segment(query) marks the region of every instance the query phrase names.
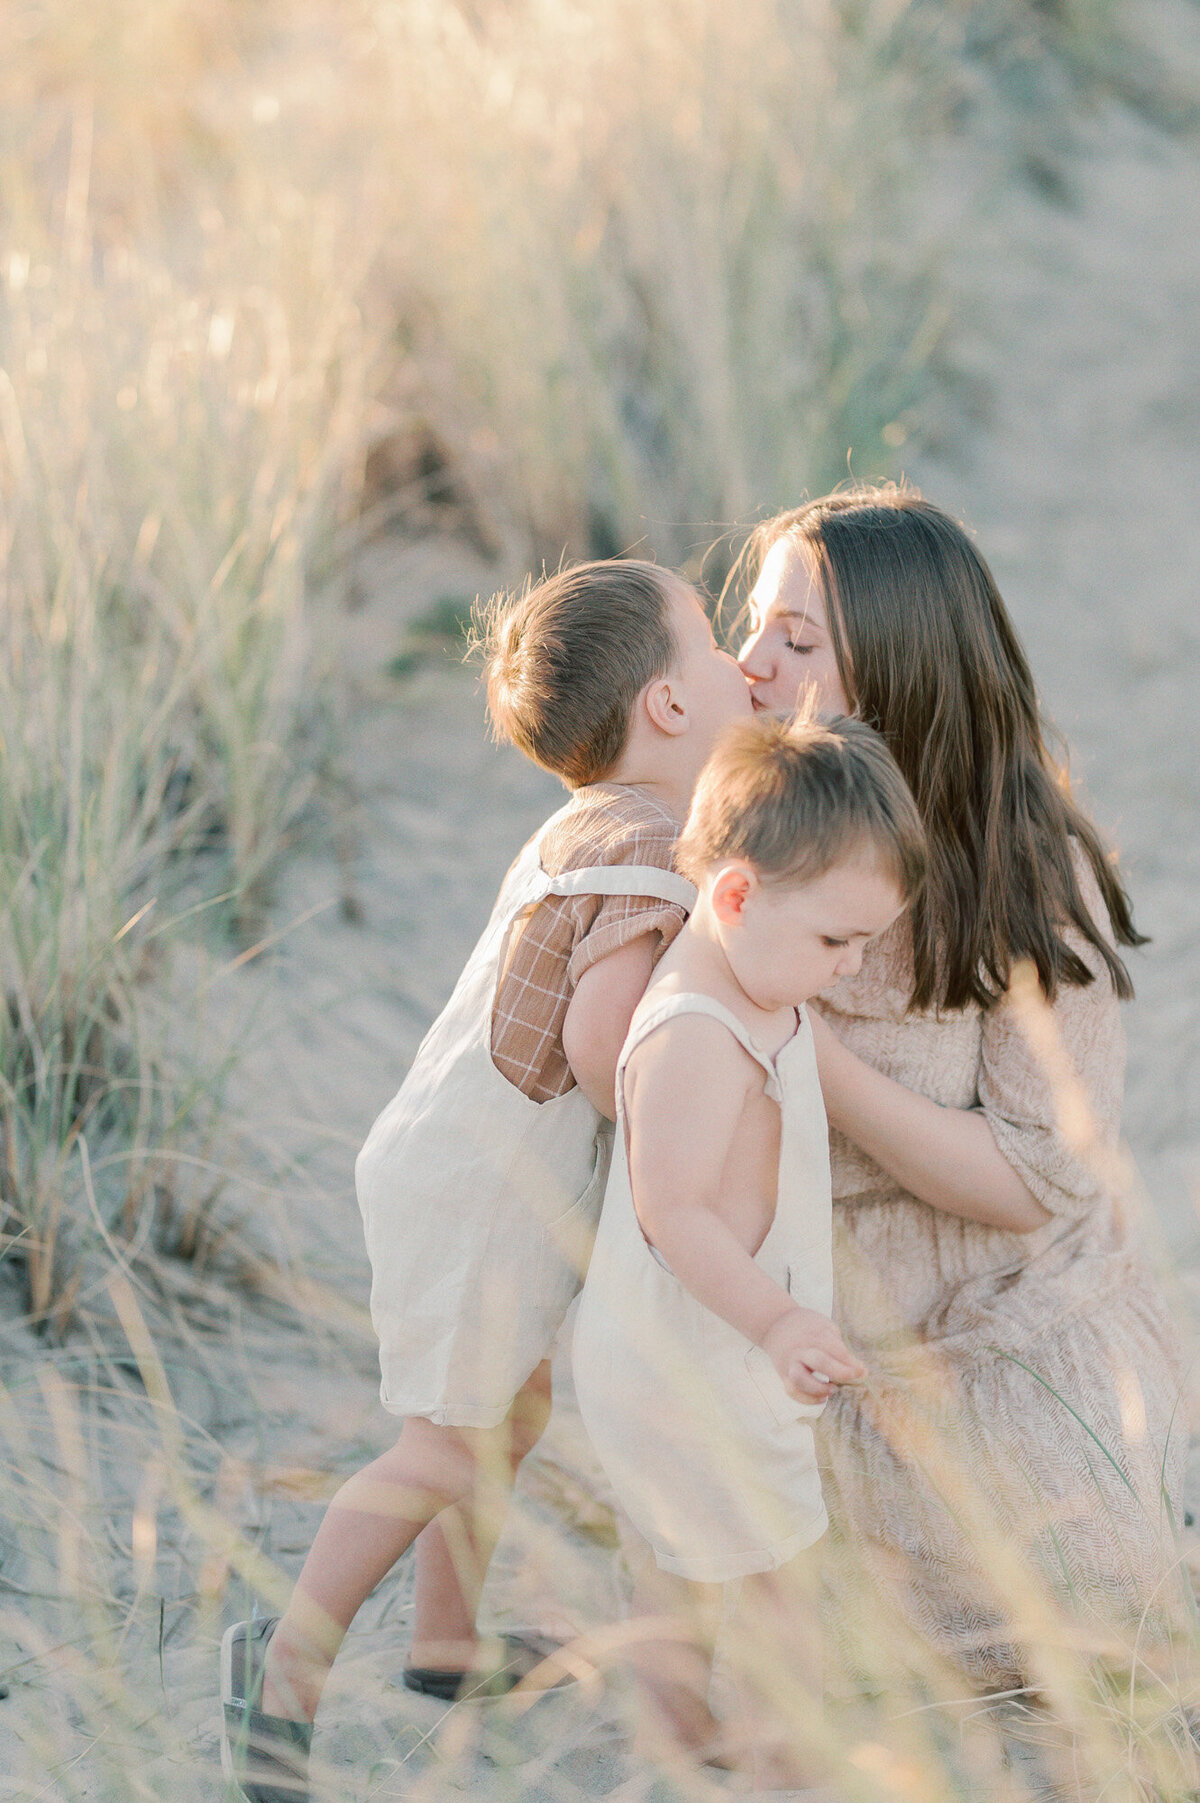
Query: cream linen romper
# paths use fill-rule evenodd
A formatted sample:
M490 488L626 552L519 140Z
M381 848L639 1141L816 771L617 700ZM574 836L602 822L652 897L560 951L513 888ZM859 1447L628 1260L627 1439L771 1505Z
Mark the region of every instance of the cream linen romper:
M656 997L653 987L636 1010L617 1070L618 1134L601 1218L574 1329L573 1370L581 1416L621 1506L653 1551L660 1568L700 1582L722 1582L777 1568L821 1537L827 1527L811 1424L824 1405L798 1402L789 1394L766 1353L692 1296L647 1243L636 1215L629 1175L622 1089L624 1070L634 1050L666 1021L687 1014L708 1015L723 1023L766 1074L766 1093L780 1104L782 1123L776 1214L755 1259L801 1305L829 1315L832 1307L831 1198L827 1127L807 1014L799 1009L797 1030L773 1061L761 1052L734 1014L714 999L693 992Z
M372 1270L371 1315L380 1342L381 1400L390 1412L456 1426L491 1427L503 1420L516 1393L548 1351L586 1269L608 1166L612 1130L578 1087L541 1104L527 1097L498 1072L490 1056L493 1004L514 925L547 895L644 895L692 908L696 889L678 874L650 866L600 866L548 875L540 866L540 838L567 811L564 807L528 842L506 878L489 922L441 1015L426 1034L402 1087L375 1122L355 1164L356 1188Z

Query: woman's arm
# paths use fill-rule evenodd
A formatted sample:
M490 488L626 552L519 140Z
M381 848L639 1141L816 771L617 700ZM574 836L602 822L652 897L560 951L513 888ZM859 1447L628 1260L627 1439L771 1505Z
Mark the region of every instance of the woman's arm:
M903 1188L932 1207L951 1214L1018 1233L1029 1233L1052 1218L1001 1152L985 1115L978 1111L943 1106L879 1072L846 1048L815 1010L810 1010L823 1094L830 1123L870 1157Z

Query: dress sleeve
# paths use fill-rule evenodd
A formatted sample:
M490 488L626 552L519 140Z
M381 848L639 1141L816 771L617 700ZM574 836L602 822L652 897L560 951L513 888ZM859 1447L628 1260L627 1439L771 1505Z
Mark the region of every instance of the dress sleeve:
M1119 1138L1126 1047L1119 1006L1107 968L1092 946L1070 929L1065 936L1095 975L1090 985L1061 985L1040 1031L1031 1032L1021 1008L1007 995L984 1016L978 1102L1000 1150L1034 1196L1053 1216L1081 1216L1110 1189L1107 1173ZM1092 871L1081 863L1078 872L1085 902L1096 923L1107 926L1107 913Z

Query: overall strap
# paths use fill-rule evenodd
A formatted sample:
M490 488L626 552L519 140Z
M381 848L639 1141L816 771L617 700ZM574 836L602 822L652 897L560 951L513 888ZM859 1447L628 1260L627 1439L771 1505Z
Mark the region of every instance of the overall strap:
M611 865L568 870L546 879L546 894L566 897L584 894L645 897L676 904L690 912L695 904L697 893L695 886L676 872L654 866L634 865Z
M702 1015L716 1019L734 1036L743 1048L763 1069L766 1076L766 1093L777 1101L782 1098L774 1063L752 1040L746 1027L728 1008L713 998L697 992L681 992L639 1004L621 1054L617 1071L617 1097L621 1098L623 1073L630 1056L644 1040L667 1020L684 1015Z
M551 877L537 861L535 844L525 847L522 863L511 873L505 886L495 921L504 927L549 895L567 897L579 895L626 896L650 898L677 905L690 913L696 901L695 886L673 871L653 866L629 865L598 866L566 871Z

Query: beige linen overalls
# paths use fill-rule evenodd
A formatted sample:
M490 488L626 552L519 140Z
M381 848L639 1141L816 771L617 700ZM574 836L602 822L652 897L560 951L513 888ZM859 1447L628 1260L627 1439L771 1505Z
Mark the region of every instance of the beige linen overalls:
M773 1061L759 1050L737 1018L715 999L691 992L658 997L652 988L636 1010L617 1070L618 1133L599 1228L575 1323L572 1362L579 1407L587 1431L624 1512L653 1549L659 1567L695 1581L716 1583L778 1568L821 1537L827 1525L811 1424L824 1405L798 1402L789 1394L766 1353L689 1293L646 1241L638 1221L629 1176L622 1088L625 1068L634 1050L666 1021L687 1014L708 1015L723 1023L766 1074L766 1093L780 1104L782 1124L776 1210L755 1260L801 1305L829 1315L832 1307L831 1204L828 1134L807 1013L798 1009L798 1029Z
M552 1100L535 1103L500 1074L490 1056L493 1005L514 924L547 895L644 895L692 908L696 889L676 873L648 866L600 866L547 875L540 864L540 840L567 808L562 809L528 842L507 876L489 922L441 1015L426 1034L402 1087L375 1122L356 1162L356 1186L372 1270L371 1315L380 1342L381 1398L389 1412L456 1426L491 1427L503 1420L517 1391L547 1353L586 1268L607 1172L612 1130L578 1087Z

